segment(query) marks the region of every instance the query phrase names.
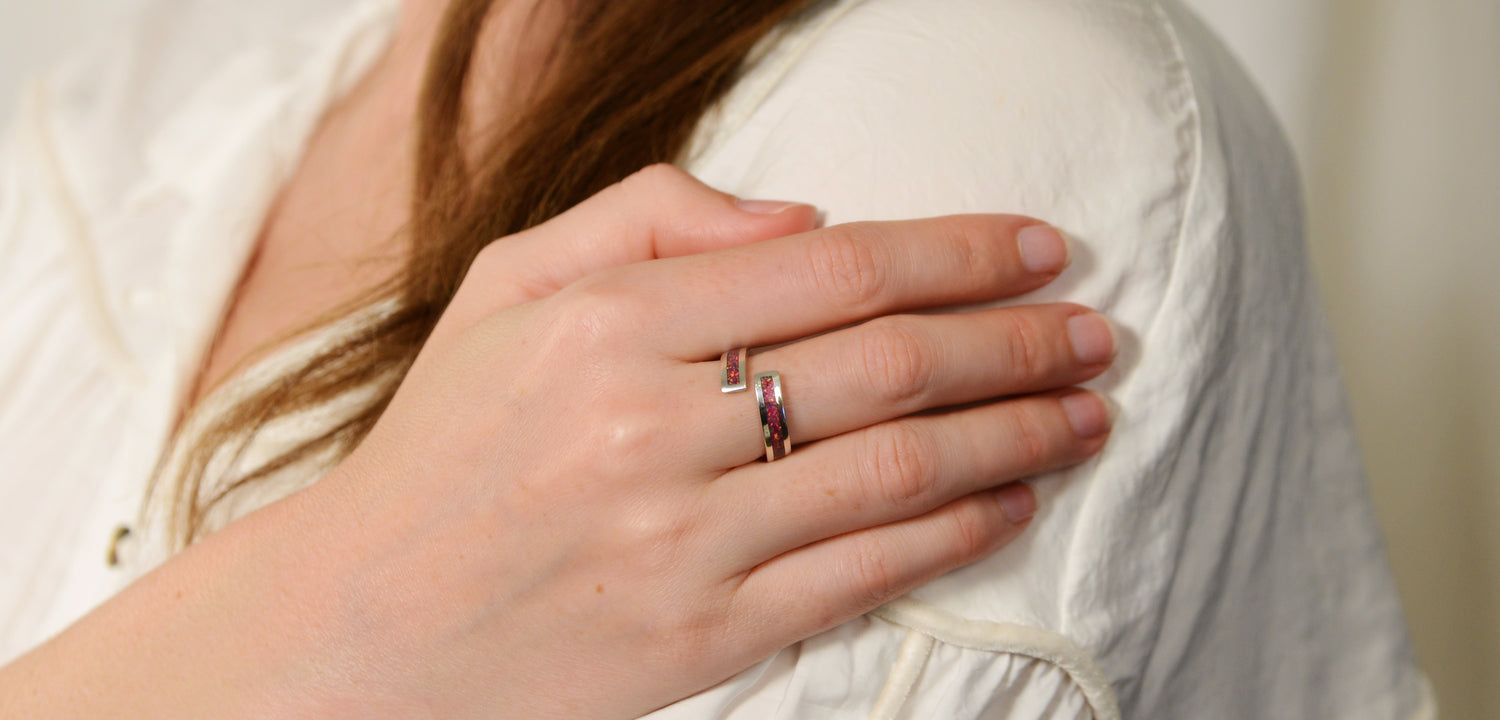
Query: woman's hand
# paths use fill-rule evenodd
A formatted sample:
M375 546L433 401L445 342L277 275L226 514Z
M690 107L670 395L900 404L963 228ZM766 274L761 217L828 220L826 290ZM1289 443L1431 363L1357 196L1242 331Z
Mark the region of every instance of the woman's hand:
M493 246L481 256L384 415L365 442L325 480L222 531L150 576L40 653L43 667L133 626L143 629L147 667L168 667L182 702L146 698L173 710L393 717L628 718L706 688L789 644L857 616L948 570L978 560L1018 535L1035 509L1035 495L1018 479L1081 462L1102 447L1110 422L1099 398L1070 386L1101 373L1113 356L1113 340L1103 319L1076 305L1046 305L939 316L900 312L1016 296L1050 282L1067 262L1060 236L1036 221L1006 216L971 216L814 229L810 209L760 216L728 210L732 201L667 168L654 167L544 225ZM731 347L781 345L750 357L750 371L782 374L793 453L766 464L754 394L721 394L718 355ZM118 667L105 686L129 686Z
M343 541L363 572L344 579L350 603L337 611L344 662L442 717L632 717L722 680L787 645L868 611L932 577L983 557L1020 533L1036 502L1029 489L1012 481L1079 462L1101 448L1109 421L1102 403L1085 391L1045 392L1086 380L1104 370L1114 351L1106 324L1083 307L1046 305L954 315L889 315L919 308L985 301L1035 290L1062 271L1066 252L1052 229L1017 237L1037 222L1017 217L958 217L836 227L718 252L616 267L589 275L544 299L509 307L496 299L491 273L510 264L483 256L370 438L321 489L343 516L361 518L366 528ZM721 394L718 358L726 348L781 344L872 318L879 319L751 356L750 371L780 370L795 449L786 459L766 464L753 394ZM631 181L639 191L689 182L668 169Z

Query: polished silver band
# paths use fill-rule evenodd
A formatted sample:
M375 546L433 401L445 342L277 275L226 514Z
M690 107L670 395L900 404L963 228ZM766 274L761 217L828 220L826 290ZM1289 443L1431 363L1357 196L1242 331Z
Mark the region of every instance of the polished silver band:
M790 453L791 446L782 391L781 377L779 372L771 371L754 375L755 390L758 403L767 462L778 460Z
M744 391L748 388L745 378L747 355L747 349L742 347L725 352L721 358L721 393L732 393Z

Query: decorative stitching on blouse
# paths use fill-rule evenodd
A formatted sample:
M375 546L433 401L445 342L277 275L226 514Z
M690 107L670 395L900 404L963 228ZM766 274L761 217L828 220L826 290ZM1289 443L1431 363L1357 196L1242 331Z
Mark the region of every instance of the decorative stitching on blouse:
M111 316L98 263L89 246L90 231L85 213L67 180L56 140L47 121L46 110L49 98L46 83L37 80L25 102L25 114L41 157L38 164L60 207L61 221L65 228L64 252L74 273L81 296L83 311L100 344L104 361L122 380L137 388L146 386L147 374L130 352L123 335Z

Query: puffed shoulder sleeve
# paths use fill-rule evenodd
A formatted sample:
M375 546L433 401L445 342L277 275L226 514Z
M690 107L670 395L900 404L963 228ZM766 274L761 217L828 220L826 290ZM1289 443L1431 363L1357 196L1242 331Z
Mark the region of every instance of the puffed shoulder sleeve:
M1115 368L1089 385L1112 398L1120 413L1105 453L1085 466L1034 481L1043 508L1025 536L988 560L940 579L863 621L892 664L876 669L804 652L780 686L758 685L765 692L787 692L800 672L877 702L895 692L901 708L884 717L1053 717L1070 706L1068 717L1417 717L1424 697L1367 495L1337 371L1305 255L1299 184L1287 144L1256 90L1214 38L1173 0L846 0L822 3L768 47L730 97L704 123L685 164L708 182L738 195L813 202L831 223L974 212L1026 213L1057 225L1074 241L1074 264L1056 284L1010 303L1066 300L1096 307L1116 321L1122 351ZM889 625L915 634L874 632Z

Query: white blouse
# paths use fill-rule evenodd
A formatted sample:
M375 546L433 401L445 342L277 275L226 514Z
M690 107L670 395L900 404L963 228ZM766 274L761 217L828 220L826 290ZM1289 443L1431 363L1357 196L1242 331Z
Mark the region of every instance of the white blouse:
M1342 718L1419 720L1436 716L1429 689L1415 665L1369 502L1336 368L1304 253L1299 192L1291 158L1276 124L1231 57L1175 0L827 0L763 45L750 71L701 125L684 166L713 185L742 196L798 199L824 208L829 223L986 211L1022 212L1055 222L1075 239L1075 264L1057 283L1020 301L1074 300L1103 310L1121 327L1123 350L1115 368L1092 384L1122 408L1110 446L1089 464L1035 482L1042 510L1024 537L984 562L951 574L870 615L788 649L714 688L653 713L654 720L853 718ZM139 521L147 483L169 447L172 415L196 372L276 191L290 175L321 112L364 73L390 37L396 0L179 0L150 9L135 28L33 84L0 147L0 658L10 659L65 627L165 557L159 527ZM237 515L315 480L324 467L310 462L232 504ZM292 417L257 442L261 453L317 429L327 415ZM224 389L204 405L206 413L301 351L294 347ZM132 528L113 567L105 559L121 526Z

